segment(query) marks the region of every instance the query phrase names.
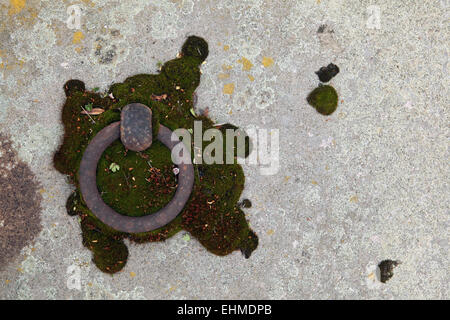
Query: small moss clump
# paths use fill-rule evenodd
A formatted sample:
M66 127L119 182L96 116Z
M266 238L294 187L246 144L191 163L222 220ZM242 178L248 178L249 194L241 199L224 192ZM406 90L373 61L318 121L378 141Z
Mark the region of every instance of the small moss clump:
M338 95L336 91L332 86L328 85L320 85L311 92L307 98L308 103L316 109L320 113L324 115L330 115L336 110L338 102Z
M193 94L200 81L199 67L208 55L208 45L202 38L190 36L184 44L179 58L167 62L162 66L160 75L139 74L126 79L123 83L114 83L106 94L101 94L94 90L88 91L81 80L70 80L63 86L67 97L62 113L62 119L65 130L63 143L54 156L54 165L57 170L68 176L77 189L69 198L66 206L68 214L79 216L84 246L93 251L93 260L99 269L108 273L118 272L125 266L128 256L128 250L122 239L126 238L138 243L166 240L183 229L189 232L209 251L222 256L240 249L247 259L258 244L258 238L250 228L238 202L244 187L245 177L241 166L237 163L235 146L232 150L235 162L231 164L194 164L195 182L190 198L178 216L168 224L156 230L135 234L119 232L102 223L88 208L79 192L78 170L84 150L97 133L111 123L120 121L120 109L129 103L141 103L152 108L153 142L151 147L141 152L127 151L118 139L106 149L98 163L97 174L97 186L105 203L121 215L140 216L152 214L166 205L174 195L177 185L170 151L156 139L160 123L172 130L183 128L190 130L194 129L194 121L201 121L203 130L214 128L222 130L238 128L230 124L219 126L205 115L197 116L193 112ZM90 117L81 113L87 105L105 110L101 114ZM245 135L245 156L249 154L250 141ZM203 149L210 143L203 141Z
M321 67L317 72L315 72L318 76L320 81L323 82L328 82L340 72L338 71L340 71L338 66L332 63L329 64L329 65L325 67Z
M190 36L184 44L182 48L182 54L185 56L189 56L194 57L198 59L202 62L206 59L209 53L209 51L207 43L200 37L194 36Z
M394 267L398 266L401 263L398 261L391 260L387 259L389 260L384 260L379 263L378 267L380 271L380 282L385 283L394 276Z

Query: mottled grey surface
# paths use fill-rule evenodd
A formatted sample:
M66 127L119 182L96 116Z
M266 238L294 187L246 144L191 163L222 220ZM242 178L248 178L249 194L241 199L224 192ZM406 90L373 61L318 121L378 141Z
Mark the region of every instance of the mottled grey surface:
M0 299L38 299L119 298L170 299L193 298L292 298L449 298L449 284L448 97L449 78L447 69L449 36L448 1L417 0L339 1L326 0L178 1L75 1L0 0L0 131L11 136L22 160L28 163L43 186L42 232L0 275ZM274 176L263 176L257 166L244 166L247 181L243 196L252 200L254 206L246 211L252 227L260 237L260 246L247 261L239 251L223 258L210 254L194 239L187 241L183 231L165 243L130 244L130 260L122 272L113 276L102 274L91 262L91 252L82 247L78 220L65 214L65 202L71 191L66 179L52 168L52 156L62 139L61 108L65 98L62 86L68 79L77 78L86 82L87 87L105 89L112 83L138 73L155 73L158 63L175 57L186 37L192 34L202 36L209 42L210 54L203 67L197 109L209 107L211 116L219 122L230 122L238 125L280 130L280 171ZM330 117L321 116L305 102L306 95L319 83L315 71L331 62L337 64L342 71L330 82L342 96L337 111ZM374 266L383 259L401 260L387 284L378 283ZM66 24L68 7L73 3L82 7L81 30L69 29ZM81 268L81 290L67 288L67 268L73 264ZM322 24L328 25L320 35L316 32ZM378 26L376 17L377 8L381 14Z

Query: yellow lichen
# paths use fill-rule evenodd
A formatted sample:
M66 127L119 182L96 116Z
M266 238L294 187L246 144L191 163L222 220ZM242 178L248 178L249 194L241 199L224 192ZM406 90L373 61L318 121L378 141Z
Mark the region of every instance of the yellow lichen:
M12 15L20 13L25 6L26 4L26 0L10 0L10 5L9 14Z
M223 93L226 94L232 95L234 91L235 87L235 84L233 83L228 83L230 84L225 84L223 88Z
M73 44L77 44L81 42L81 40L85 38L84 34L80 31L76 31L73 35L73 39L72 42Z
M263 57L262 63L265 68L266 66L266 68L271 66L275 63L274 62L273 58L269 57Z
M223 72L224 71L228 71L232 69L233 67L230 65L224 65L226 64L222 65Z
M249 60L244 57L243 56L241 60L240 58L237 62L242 64L243 70L244 71L250 71L253 66L253 65Z
M95 5L91 0L82 0L83 3L92 7L96 6Z

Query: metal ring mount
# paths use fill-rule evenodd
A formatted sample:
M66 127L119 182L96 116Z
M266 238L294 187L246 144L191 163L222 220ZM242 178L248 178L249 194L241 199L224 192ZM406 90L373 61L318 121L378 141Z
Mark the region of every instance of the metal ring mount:
M149 138L151 143L151 111L147 106L140 104L130 104L122 109L121 121L115 122L102 129L91 141L85 151L80 164L79 175L80 190L84 200L92 213L104 223L116 230L128 233L138 233L151 231L163 227L177 217L190 197L194 182L194 171L192 163L180 163L179 168L177 189L174 196L166 206L154 213L140 217L134 217L122 215L116 212L104 202L98 190L96 180L97 166L102 154L111 143L120 138L124 144L133 140L138 147L136 151L146 150ZM172 131L160 124L157 139L171 150L179 143L183 143L178 138L172 142ZM143 120L150 121L149 127L143 126ZM143 106L149 110L144 111ZM133 146L129 143L126 147ZM148 119L148 111L150 111L150 115ZM147 115L143 116L146 111Z

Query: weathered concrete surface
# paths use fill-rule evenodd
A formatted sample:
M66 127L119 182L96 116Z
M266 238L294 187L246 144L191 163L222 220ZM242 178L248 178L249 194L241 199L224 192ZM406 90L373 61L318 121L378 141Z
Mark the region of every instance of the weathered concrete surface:
M292 1L259 0L245 1L99 1L91 0L75 1L0 0L0 131L11 136L22 160L28 163L43 186L42 233L0 273L0 298L63 298L147 298L449 298L448 137L448 1L328 1L324 0ZM66 215L65 202L71 190L64 177L52 168L52 156L62 138L61 107L65 98L62 86L70 78L80 78L88 87L105 89L112 83L138 73L154 73L158 63L174 57L189 34L201 35L209 42L210 54L202 69L202 80L198 93L198 109L209 107L211 115L218 121L280 130L281 168L275 176L262 176L258 167L245 166L247 181L244 196L252 200L254 206L246 211L253 227L260 237L260 246L248 261L238 252L226 257L211 255L194 240L186 241L182 232L165 243L130 245L130 259L124 271L112 277L101 273L90 261L91 253L82 246L78 221ZM342 71L330 82L342 96L337 111L328 118L318 114L306 102L306 95L319 83L315 71L331 62L337 64ZM373 273L375 264L385 259L402 260L387 284L380 284ZM77 30L66 27L67 9L72 3L82 7L81 29ZM69 289L67 269L72 265L81 267L81 289ZM373 15L372 4L377 4L381 14L379 29ZM324 24L328 26L321 35L316 32Z

